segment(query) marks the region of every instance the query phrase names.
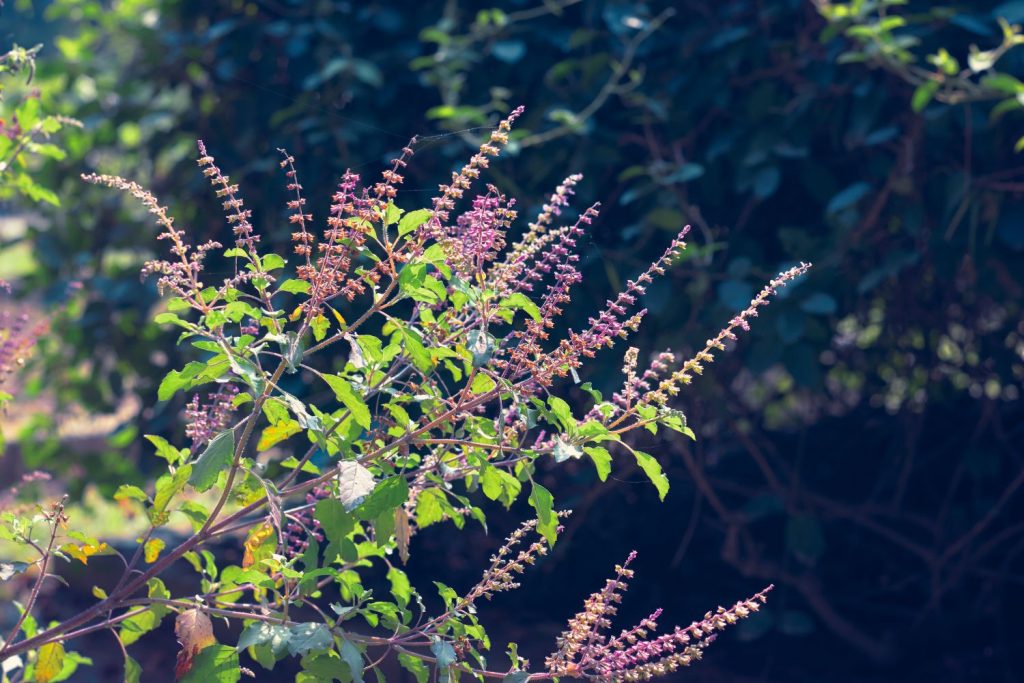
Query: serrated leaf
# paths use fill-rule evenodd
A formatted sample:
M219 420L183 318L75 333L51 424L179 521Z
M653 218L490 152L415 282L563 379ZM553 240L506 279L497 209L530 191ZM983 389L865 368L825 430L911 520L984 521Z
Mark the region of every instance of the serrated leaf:
M407 501L409 492L407 480L402 476L393 476L379 482L374 490L367 498L354 512L359 519L368 521L376 519L386 512L393 510Z
M417 683L425 683L429 680L430 674L429 669L421 659L405 653L401 653L398 658L400 665L415 677Z
M283 656L287 651L287 644L291 636L289 628L282 625L259 621L248 625L240 635L236 647L236 651L240 652L250 647L266 644L276 656Z
M548 406L552 414L556 419L562 429L567 432L572 431L576 426L576 422L574 418L570 407L567 402L560 398L555 396L548 397Z
M632 451L635 457L638 465L647 476L655 487L661 500L665 498L669 489L669 483L667 478L663 472L660 464L653 456L639 451Z
M483 373L479 373L474 378L470 388L472 394L483 394L488 392L495 388L496 384L494 380L488 375Z
M287 643L288 651L293 655L301 655L312 650L325 650L333 647L333 638L329 630L323 623L310 622L291 626L289 630L290 634Z
M417 229L424 223L432 217L433 213L430 209L417 209L404 214L398 224L398 235L403 236Z
M192 472L188 481L198 492L204 492L215 484L220 473L228 468L232 463L235 445L234 432L230 428L214 437L192 465Z
M194 658L203 650L217 643L213 633L213 626L209 617L198 609L194 608L180 613L175 620L175 635L181 647L177 659L175 672L176 679L180 680L192 670ZM201 680L212 680L203 677Z
M482 468L480 476L481 487L485 495L491 500L500 500L507 508L513 503L520 493L522 484L515 476L499 468L488 465Z
M439 522L444 519L444 512L447 504L447 500L444 493L436 488L429 488L419 493L416 499L416 522L419 527L423 528L435 523Z
M35 681L38 683L49 683L57 678L64 666L65 652L63 645L59 642L52 642L44 645L39 648L35 667Z
M376 487L376 481L372 473L365 467L354 461L344 461L338 464L338 499L344 506L347 511L352 511L362 503Z
M183 459L188 452L188 449L178 449L171 445L167 440L162 437L154 435L145 435L144 438L154 445L156 449L156 455L166 460L171 465L175 465Z
M325 566L333 562L341 552L342 545L346 538L355 529L356 518L347 512L341 502L333 498L326 498L317 503L315 509L315 517L319 522L323 531L328 544L324 554L324 562Z
M498 305L522 310L528 314L535 322L540 322L541 318L540 307L521 292L516 292L501 300Z
M190 671L181 679L182 683L237 683L241 678L241 671L238 653L231 646L213 645L202 650L194 658Z
M303 280L293 279L289 279L280 284L279 291L296 294L301 294L308 293L311 287L309 282Z
M347 381L335 375L321 375L331 388L337 398L351 413L355 422L365 429L369 429L371 425L371 415L369 409L363 399L358 395Z
M262 257L262 266L264 271L269 271L283 268L286 264L285 259L279 255L274 253L268 253Z

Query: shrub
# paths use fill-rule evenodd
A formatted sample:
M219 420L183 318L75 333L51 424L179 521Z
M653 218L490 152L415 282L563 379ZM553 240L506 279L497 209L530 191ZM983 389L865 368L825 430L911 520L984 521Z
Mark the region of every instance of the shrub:
M464 674L521 681L566 676L602 680L644 680L692 663L722 629L758 609L768 590L660 636L651 635L658 613L613 637L611 620L632 576L632 554L571 620L542 667L532 667L510 648L511 669L490 671L483 654L491 645L474 607L479 600L517 587L518 576L554 545L564 515L535 474L546 464L588 459L604 481L620 453L633 458L663 499L670 485L655 458L631 445L630 433L666 429L694 438L682 413L671 408L672 397L704 370L779 288L806 272L806 263L781 273L693 357L679 363L666 351L641 368L638 349L625 352L623 388L607 400L584 383L595 403L583 415L551 391L559 381L576 378L585 361L636 329L644 315L638 299L684 248L685 228L659 257L579 330L555 334L556 323L579 280L577 242L598 213L597 204L562 222L579 176L567 177L518 241L506 245L517 204L492 185L466 205L463 198L507 141L517 108L425 208L404 211L395 204L415 142L370 186L350 171L342 177L319 235L291 156L282 150L294 244L294 277L285 256L263 250L237 186L223 174L201 141L199 165L221 201L235 239L227 249L215 241L193 244L156 197L138 184L116 176L88 175L85 180L129 192L154 215L169 253L142 269L170 299L155 321L178 327L198 357L162 379L159 398L195 391L186 411L188 446L147 436L168 469L149 490L123 484L113 498L144 511L150 524L116 584L95 591L98 602L62 622L40 629L32 616L42 583L52 576L56 561L81 561L117 550L76 526L61 500L46 508L4 511L4 537L35 551L34 561L3 564L4 578L31 570L36 574L18 621L0 649L0 661L22 664L24 679L53 681L84 660L65 651L65 644L86 633L110 629L124 649L175 613L179 680L239 680L242 650L267 669L286 656L301 657L301 680L355 680L392 653L422 683L433 669L442 681ZM434 524L485 523L486 500L509 507L524 495L535 514L497 551L478 584L463 593L437 583L443 609L432 614L400 566L409 558L417 531ZM181 559L198 572L197 591L174 598L159 577ZM238 535L245 547L241 565L221 566L204 544ZM240 621L244 627L236 646L217 643L211 617ZM192 534L169 545L171 516L188 519ZM222 254L234 267L217 283L205 264ZM391 589L388 600L367 588L381 573ZM138 680L141 668L125 651L126 680Z

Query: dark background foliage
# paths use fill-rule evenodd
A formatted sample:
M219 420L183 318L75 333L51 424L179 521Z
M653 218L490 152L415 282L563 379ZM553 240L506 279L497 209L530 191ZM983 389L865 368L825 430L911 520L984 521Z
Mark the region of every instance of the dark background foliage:
M695 680L1016 680L1024 548L1021 384L1024 379L1024 205L1024 164L1014 149L1024 118L983 101L910 107L914 89L891 71L839 59L852 43L832 32L809 0L504 2L500 14L461 2L123 0L114 2L13 3L0 20L3 42L46 42L38 83L56 107L86 123L67 137L68 159L41 167L38 176L62 198L62 209L38 210L24 235L5 236L4 250L24 249L22 291L68 306L43 352L33 389L49 394L59 407L26 426L6 472L41 466L109 488L155 465L132 445L136 433L179 434L181 405L156 402L159 377L185 362L171 350L172 333L146 323L158 300L151 282L140 286L136 272L155 241L120 199L77 181L79 171L117 172L148 183L199 240L225 234L221 217L192 162L195 138L202 138L241 187L266 242L287 250L288 233L276 147L294 153L315 214L323 216L334 181L349 166L371 177L414 133L422 136L399 205L418 208L510 106L528 106L510 154L495 166L490 178L532 210L570 172L584 173L577 204L604 203L584 255L584 280L569 315L578 323L656 256L682 224L693 224L688 257L646 296L650 315L635 342L645 354L666 347L686 355L742 308L767 277L801 259L816 263L811 274L770 306L749 335L679 399L698 441L653 437L645 450L660 456L674 486L665 504L625 468L601 486L586 468L549 475L556 499L577 511L555 553L516 594L488 607L496 641L512 637L537 661L579 602L632 547L640 551L638 578L623 613L640 617L657 605L678 622L775 582L770 610L723 639L704 664L684 674ZM1001 40L996 17L1024 21L1024 2L955 2L912 26L922 56L943 47L963 62L971 43L990 48ZM410 569L421 580L471 581L505 529L454 535L430 528ZM48 426L76 408L90 415L122 415L111 433L69 444ZM598 357L586 378L602 389L614 389L623 345ZM999 65L1002 72L1024 73L1021 54L1012 51ZM910 16L936 7L920 1L899 11Z

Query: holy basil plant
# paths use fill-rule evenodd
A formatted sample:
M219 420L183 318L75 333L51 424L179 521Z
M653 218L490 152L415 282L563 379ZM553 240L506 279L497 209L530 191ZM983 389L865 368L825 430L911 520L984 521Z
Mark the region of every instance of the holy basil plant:
M392 657L421 682L469 677L525 681L565 677L607 681L646 680L698 660L717 632L760 608L768 590L661 635L654 634L659 612L616 635L611 620L632 576L629 557L571 620L544 662L528 662L509 646L510 665L496 667L485 659L491 643L474 607L483 598L518 587L518 576L555 544L564 512L537 479L537 471L571 461L590 462L603 482L622 457L636 462L662 499L670 486L656 458L631 445L631 432L667 429L695 438L671 399L714 359L780 287L807 271L804 263L778 275L692 358L679 360L666 351L643 363L635 347L625 352L623 387L608 399L585 384L593 406L575 407L556 395L558 384L575 381L584 362L637 329L646 311L638 306L648 284L670 267L684 246L685 228L659 257L578 330L558 331L559 316L580 280L578 242L598 213L597 204L572 215L569 207L579 176L569 176L515 241L510 238L517 203L489 184L474 198L464 197L508 140L516 108L425 208L400 207L403 169L413 153L414 140L375 183L364 186L354 172L343 175L321 228L317 229L290 155L281 150L293 229L291 257L263 249L238 190L200 141L198 165L216 191L234 235L234 244L193 243L155 197L136 183L115 176L87 175L85 180L129 192L154 215L169 254L144 265L168 299L156 322L180 328L179 343L193 346L193 361L168 373L158 388L161 401L189 393L185 444L147 436L167 470L149 487L122 486L113 498L146 514L149 526L112 589L95 591L95 602L66 620L42 627L33 616L42 583L60 562L82 562L115 549L89 534L86 519L69 518L63 502L24 513L4 512L4 536L36 550L35 562L4 563L4 577L35 572L17 624L0 648L5 677L47 683L88 660L66 649L77 636L110 630L125 652L125 680L138 681L143 672L131 655L132 644L173 616L179 651L176 678L191 681L237 681L255 665L271 669L282 659L299 658L299 681L360 681ZM452 532L525 498L534 513L495 554L478 583L463 592L435 582L440 600L423 600L402 569L424 527L444 524ZM175 596L160 577L178 562L190 563L198 574L195 591ZM242 634L232 643L217 638L215 621L239 621ZM240 564L226 564L210 548L239 545ZM183 517L192 533L171 542L166 526ZM389 596L366 586L388 585Z

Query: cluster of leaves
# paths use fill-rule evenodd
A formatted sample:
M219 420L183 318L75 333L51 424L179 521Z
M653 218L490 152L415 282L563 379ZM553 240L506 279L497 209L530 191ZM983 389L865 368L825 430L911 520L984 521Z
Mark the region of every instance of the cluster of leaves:
M426 209L404 210L395 203L411 147L366 189L351 171L343 176L319 236L290 155L283 152L296 259L265 249L238 190L200 143L199 165L222 203L235 243L225 250L216 240L194 244L155 197L138 184L116 176L88 175L85 180L129 192L154 215L170 254L143 267L171 297L155 322L181 328L180 340L201 356L163 377L158 394L162 400L214 384L218 392L189 406L191 447L181 448L156 435L147 437L168 468L149 488L122 484L113 497L143 511L151 523L115 584L94 588L95 604L41 631L26 624L53 562L118 553L111 545L82 531L66 532L62 502L51 514L4 512L5 537L38 552L36 562L3 565L10 576L36 566L37 576L18 623L0 648L0 661L11 662L21 680L53 681L81 662L61 645L94 630L109 629L125 652L126 681L139 681L140 667L125 649L173 613L179 643L178 680L239 681L242 651L268 670L284 657L301 657L301 680L359 681L390 652L420 681L468 674L522 681L565 674L576 653L583 657L572 674L602 681L645 680L696 660L714 634L760 608L763 594L638 647L653 619L612 639L597 634L609 626L626 569L598 596L600 621L570 622L570 634L583 629L591 649L562 648L544 671L514 655L508 672L488 669L490 641L473 608L476 599L517 587L516 576L554 545L560 525L552 494L534 476L542 465L590 457L601 480L610 474L615 446L629 454L664 499L669 485L658 461L624 440L631 431L666 429L694 437L670 399L692 380L780 288L806 271L805 264L782 273L695 356L674 368L669 353L658 356L645 371L637 371L638 350L627 352L624 388L609 401L591 388L595 406L582 417L550 390L558 379L573 376L586 359L632 333L645 311L634 311L638 296L679 257L684 233L581 330L551 339L578 275L578 239L597 213L594 206L563 224L577 176L565 180L518 243L503 250L515 206L492 186L466 209L459 202L508 139L516 109ZM500 550L478 584L463 595L439 583L444 610L432 617L397 561L408 559L417 531L436 524L486 523L486 500L508 507L524 496L536 515ZM178 560L191 563L200 577L191 597L174 597L159 577ZM240 565L224 565L203 545L222 537L237 537L245 551ZM241 621L245 628L236 646L218 644L210 617ZM219 284L207 283L206 256L220 251L235 267ZM188 518L194 533L171 547L161 533L175 514ZM289 391L292 376L315 382L309 401ZM343 301L363 303L362 313L349 322L334 306ZM376 571L385 573L390 598L367 587ZM33 538L38 521L44 521L49 543ZM348 346L340 364L323 351Z
M31 88L35 67L35 61L41 45L28 49L14 45L6 53L0 54L0 201L9 200L17 193L34 202L46 202L57 206L60 200L53 191L34 180L31 164L35 156L61 160L65 157L65 151L49 141L50 137L68 125L81 126L77 120L44 111L38 91Z
M998 64L1010 50L1024 43L1021 27L1000 16L998 20L1002 42L992 48L983 50L973 43L966 57L966 67L944 46L922 58L914 51L922 42L913 32L914 26L926 25L937 20L957 18L948 7L938 6L919 14L900 14L898 10L908 5L908 0L857 1L840 3L818 0L818 10L830 24L821 37L827 41L839 33L855 42L856 47L839 55L836 62L845 64L865 62L891 71L915 87L911 101L914 111L920 112L933 100L953 105L976 101L999 100L991 115L996 118L1007 112L1024 108L1024 84L1013 75L997 69ZM1024 148L1024 137L1016 143L1016 152Z

